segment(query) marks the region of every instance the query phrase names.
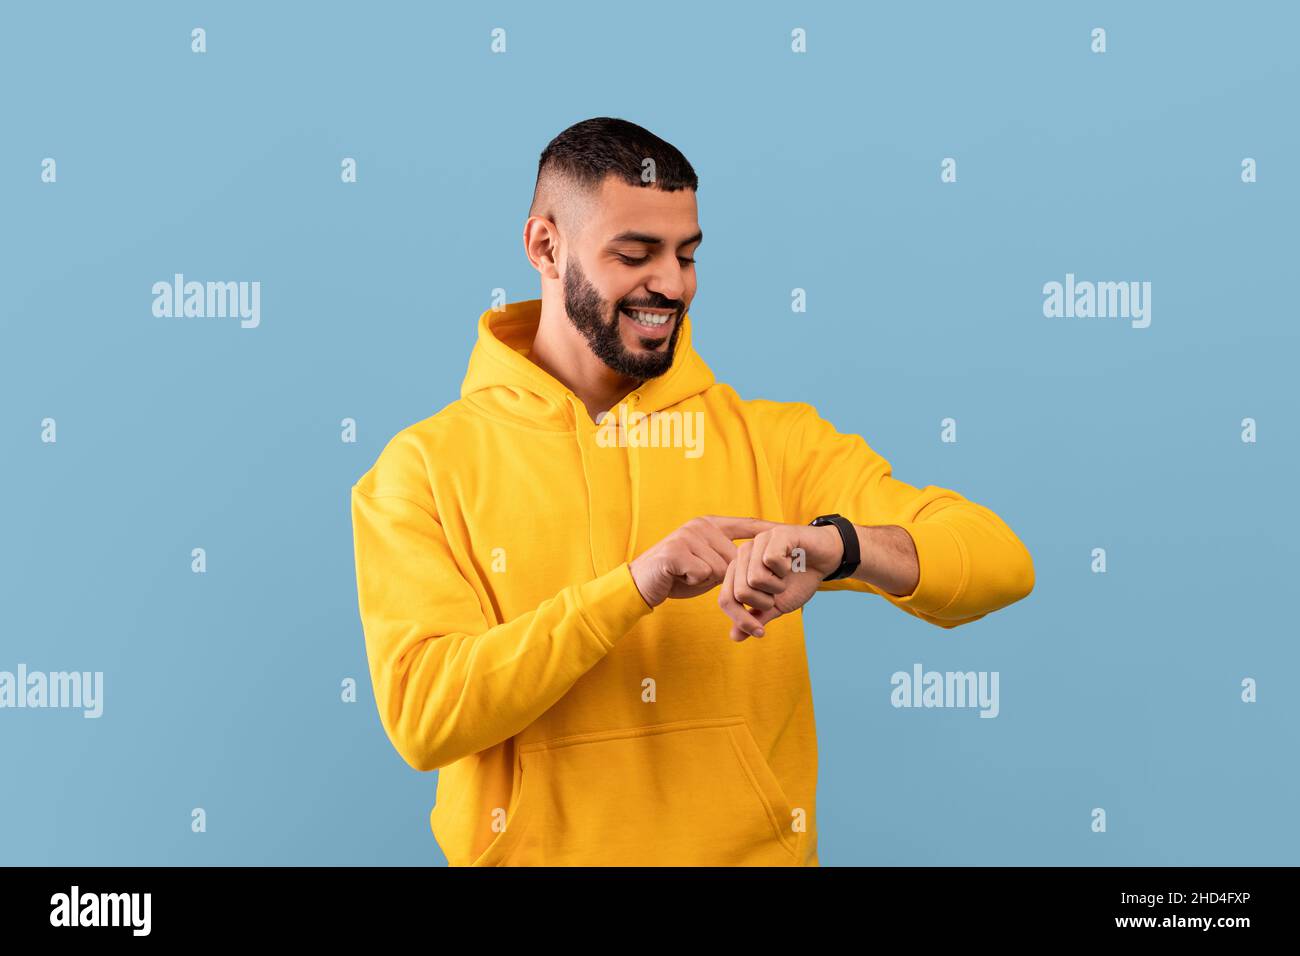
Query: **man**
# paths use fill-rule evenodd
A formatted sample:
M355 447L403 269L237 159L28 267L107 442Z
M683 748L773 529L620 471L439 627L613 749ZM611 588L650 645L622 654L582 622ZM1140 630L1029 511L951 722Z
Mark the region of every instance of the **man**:
M351 491L359 605L381 725L402 757L417 770L440 770L431 828L451 865L818 865L815 801L817 749L800 607L819 589L873 593L922 620L949 629L1026 597L1034 583L1033 561L1000 517L949 489L903 484L861 437L839 433L808 404L748 400L718 381L691 345L688 307L696 292L695 252L701 243L694 170L677 149L634 123L599 117L566 129L543 151L523 244L541 278L542 298L483 313L459 400L396 435Z

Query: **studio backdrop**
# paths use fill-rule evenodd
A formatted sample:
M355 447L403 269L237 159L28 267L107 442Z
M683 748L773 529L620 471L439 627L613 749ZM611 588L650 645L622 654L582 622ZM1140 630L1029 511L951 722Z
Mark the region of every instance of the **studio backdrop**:
M889 459L899 480L959 490L1002 516L1034 556L1034 593L988 618L946 631L862 593L818 594L803 611L819 741L817 804L821 864L1295 864L1300 846L1294 588L1297 566L1296 245L1300 12L1287 3L526 3L10 3L0 13L0 605L0 864L446 864L428 826L437 776L408 767L380 727L359 616L348 493L394 435L457 399L483 311L540 295L521 240L540 152L561 129L590 116L624 117L679 147L699 174L698 293L690 309L694 348L743 397L803 402ZM912 695L931 675L973 675L973 699ZM220 295L186 306L190 282Z

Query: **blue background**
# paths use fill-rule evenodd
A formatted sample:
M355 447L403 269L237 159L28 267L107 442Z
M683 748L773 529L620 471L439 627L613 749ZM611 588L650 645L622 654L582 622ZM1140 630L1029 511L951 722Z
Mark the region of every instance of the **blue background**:
M905 481L953 488L1000 513L1032 551L1038 586L1025 602L949 633L859 594L820 595L806 610L820 742L820 853L822 864L1296 864L1300 847L1294 583L1297 560L1296 432L1297 8L1291 4L568 4L11 4L0 13L0 447L1 669L104 671L104 716L88 721L76 710L0 710L0 862L12 864L444 864L427 824L436 776L411 771L384 737L373 702L356 602L348 491L393 434L456 399L480 315L499 286L511 302L540 294L520 241L539 151L566 125L597 114L629 118L678 145L700 173L700 288L691 310L701 356L744 396L809 401L842 430L861 433ZM192 279L261 281L262 326L243 330L235 319L155 319L151 285L178 272ZM890 674L925 669L1000 671L1001 716L890 707ZM1070 272L1082 279L1152 281L1152 321L1044 318L1042 286ZM939 442L941 418L958 420L958 443ZM208 573L190 572L190 548L207 549ZM38 440L44 417L58 419L58 444ZM358 680L360 701L340 703L342 678ZM1258 704L1239 700L1244 676L1259 681ZM360 423L357 444L338 440L345 416ZM942 158L957 158L958 182L939 182ZM339 182L345 156L358 159L358 183ZM808 53L790 52L792 28L808 30ZM1259 422L1256 445L1239 440L1244 416ZM1242 158L1258 160L1258 183L1241 183ZM57 184L39 181L44 157L58 160ZM1107 549L1108 573L1091 573L1092 548ZM507 30L507 53L490 53L492 28ZM208 53L190 52L194 26L206 28ZM191 808L207 810L207 833L191 833ZM807 289L808 313L790 312L794 287ZM1091 832L1091 808L1106 808L1107 833ZM1089 50L1095 26L1107 29L1107 53Z

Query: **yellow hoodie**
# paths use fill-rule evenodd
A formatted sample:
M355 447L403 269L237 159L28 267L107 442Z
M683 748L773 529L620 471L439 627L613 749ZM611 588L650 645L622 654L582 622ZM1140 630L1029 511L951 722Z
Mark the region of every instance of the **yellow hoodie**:
M1031 556L996 514L943 487L918 488L892 478L890 465L858 436L839 433L808 404L744 399L714 376L692 347L689 316L684 316L672 369L638 388L598 427L574 393L527 358L540 315L539 299L484 313L459 400L395 435L351 492L360 615L380 720L395 749L416 770L440 769L431 829L451 865L818 865L816 811L817 745L801 613L781 616L766 626L766 637L734 643L716 592L648 607L632 579L628 562L692 518L711 513L802 524L833 511L860 525L898 525L910 532L919 554L920 580L913 594L899 598L851 578L827 583L820 589L871 592L926 622L951 629L1027 596L1035 583Z

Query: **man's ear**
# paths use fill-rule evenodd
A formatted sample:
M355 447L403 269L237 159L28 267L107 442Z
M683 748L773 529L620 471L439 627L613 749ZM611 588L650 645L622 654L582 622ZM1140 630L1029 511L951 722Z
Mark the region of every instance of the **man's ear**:
M532 265L541 273L542 277L556 279L560 277L558 265L558 232L553 221L543 216L531 216L526 222L524 230L525 251Z

